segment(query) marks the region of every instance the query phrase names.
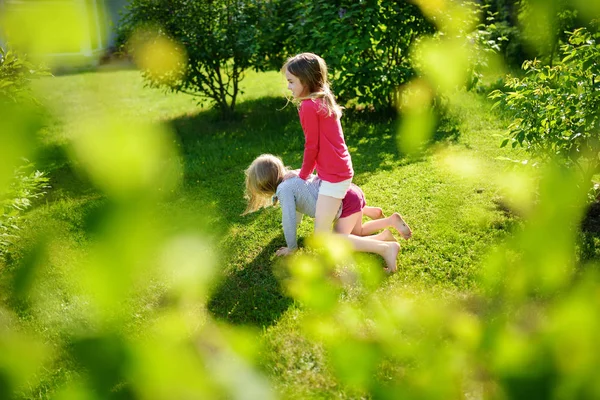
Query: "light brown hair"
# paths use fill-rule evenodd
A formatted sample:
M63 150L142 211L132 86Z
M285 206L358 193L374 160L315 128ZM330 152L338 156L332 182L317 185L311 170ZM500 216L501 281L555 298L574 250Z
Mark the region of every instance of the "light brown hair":
M302 53L288 59L284 64L281 70L283 74L287 71L298 78L302 84L307 88L309 93L308 97L299 100L307 99L322 98L324 106L329 117L334 113L337 119L341 118L342 112L342 108L337 103L330 88L327 73L327 66L324 60L318 55L311 53Z
M287 170L280 158L270 154L262 154L254 160L251 164L245 171L245 198L247 201L247 205L246 209L242 215L256 211L261 208L269 206L273 204L272 197L275 193L279 184L283 181L283 178Z

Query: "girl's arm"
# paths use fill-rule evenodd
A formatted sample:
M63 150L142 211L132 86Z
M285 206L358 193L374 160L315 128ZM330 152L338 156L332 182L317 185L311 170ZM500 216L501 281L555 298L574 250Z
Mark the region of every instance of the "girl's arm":
M311 100L307 100L302 103L299 113L300 120L305 137L305 144L302 167L298 176L305 181L309 175L313 172L316 166L316 161L319 150L319 120L317 112L318 105Z
M297 211L296 212L296 228L297 230L301 223L303 218L303 214Z
M291 254L298 248L285 247L281 247L276 251L275 255L278 256L286 256ZM296 231L297 233L297 229L302 221L303 215L302 213L296 211ZM284 230L284 235L285 233L285 228ZM287 237L286 235L286 239L287 241Z
M278 197L282 212L282 225L287 246L288 249L295 250L297 247L297 217L294 193L290 190L286 190L285 186L278 191Z

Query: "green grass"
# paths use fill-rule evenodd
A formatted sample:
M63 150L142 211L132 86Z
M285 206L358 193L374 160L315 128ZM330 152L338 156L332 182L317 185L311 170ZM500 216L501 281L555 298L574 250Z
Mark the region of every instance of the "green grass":
M237 107L240 117L234 121L219 121L213 111L198 106L189 96L145 88L138 71L129 70L78 74L45 79L37 83L38 93L56 114L43 132L38 167L50 173L52 189L30 214L22 245L14 251L13 264L41 230L50 232L54 239L45 268L38 272L44 307L25 308L18 323L39 333L56 346L67 339L63 332L85 325L86 307L78 297L76 262L88 252L95 226L108 202L72 164L65 148L78 131L68 123L72 115L92 117L106 108L129 118L148 120L167 126L175 133L183 165L183 183L160 207L167 214L181 213L180 223L200 228L215 240L219 274L208 300L208 309L214 318L236 325L246 325L260 329L263 348L259 364L286 398L326 397L353 397L333 379L321 348L302 336L300 328L304 308L285 294L275 272L280 262L273 253L284 244L279 209L266 209L244 217L243 170L261 153L279 154L287 165L298 168L302 160L303 137L295 108L283 98L279 73L249 73L243 84L244 92ZM398 272L385 279L378 290L383 295L400 291L437 293L441 298L462 296L477 290L477 272L487 252L507 237L517 220L497 204L501 194L496 180L506 164L495 157L515 155L511 150L498 148L505 122L474 94L457 93L453 101L452 115L458 130L451 134L440 133L428 151L418 158L405 157L396 146L397 121L386 118L363 118L349 113L342 122L356 171L355 182L361 186L370 205L381 207L387 215L399 211L413 230L413 239L401 242ZM130 306L139 318L126 328L132 331L149 322L160 303L161 282L155 282L153 287L141 290ZM37 392L51 391L77 374L76 368L59 358ZM476 169L466 173L450 161L458 158L478 162ZM305 217L300 228L300 237L309 236L313 222ZM0 270L0 281L7 279L15 268L9 263ZM368 256L357 259L384 265L378 257ZM359 296L350 296L342 301L361 302ZM10 303L11 299L0 296L0 303Z

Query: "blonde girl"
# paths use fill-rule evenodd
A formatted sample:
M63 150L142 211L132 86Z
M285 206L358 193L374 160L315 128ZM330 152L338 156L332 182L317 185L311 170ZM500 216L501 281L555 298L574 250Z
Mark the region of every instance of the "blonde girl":
M282 68L288 83L288 88L299 105L299 116L305 138L305 142L302 166L299 172L290 172L286 178L296 176L305 181L316 168L318 176L322 181L317 200L316 213L314 226L316 232L330 232L332 223L340 206L342 200L351 184L354 173L350 155L345 141L340 120L342 114L341 107L337 104L331 91L327 76L327 67L325 61L320 57L312 53L302 53L288 59Z
M248 202L244 215L260 208L280 203L282 213L282 225L287 246L277 250L276 255L288 255L297 249L297 229L303 214L314 218L317 205L317 199L322 180L311 174L305 181L295 176L284 181L284 177L288 172L281 159L270 154L263 154L254 160L246 171L245 188L245 196ZM344 199L340 208L335 214L337 218L335 229L337 233L346 236L356 251L376 253L382 256L386 263L386 271L391 272L396 271L396 258L400 248L390 231L384 228L393 227L406 239L411 238L412 232L400 215L396 213L389 217L384 217L381 208L366 206L363 193L358 186L353 185ZM375 219L362 224L363 214ZM380 229L384 229L380 234L371 235Z

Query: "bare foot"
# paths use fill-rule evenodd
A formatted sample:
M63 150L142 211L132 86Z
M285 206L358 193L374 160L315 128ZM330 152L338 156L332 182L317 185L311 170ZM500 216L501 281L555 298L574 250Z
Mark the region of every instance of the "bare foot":
M396 240L391 231L387 229L384 229L383 231L376 235L375 234L375 238L378 240L387 241L393 241L395 242Z
M400 245L396 242L389 242L384 253L382 255L385 261L387 266L384 271L388 273L394 273L397 269L397 264L396 260L400 249Z
M391 219L391 223L397 231L401 234L404 239L408 239L412 236L412 232L410 228L403 219L401 215L397 213L395 213L390 217Z

